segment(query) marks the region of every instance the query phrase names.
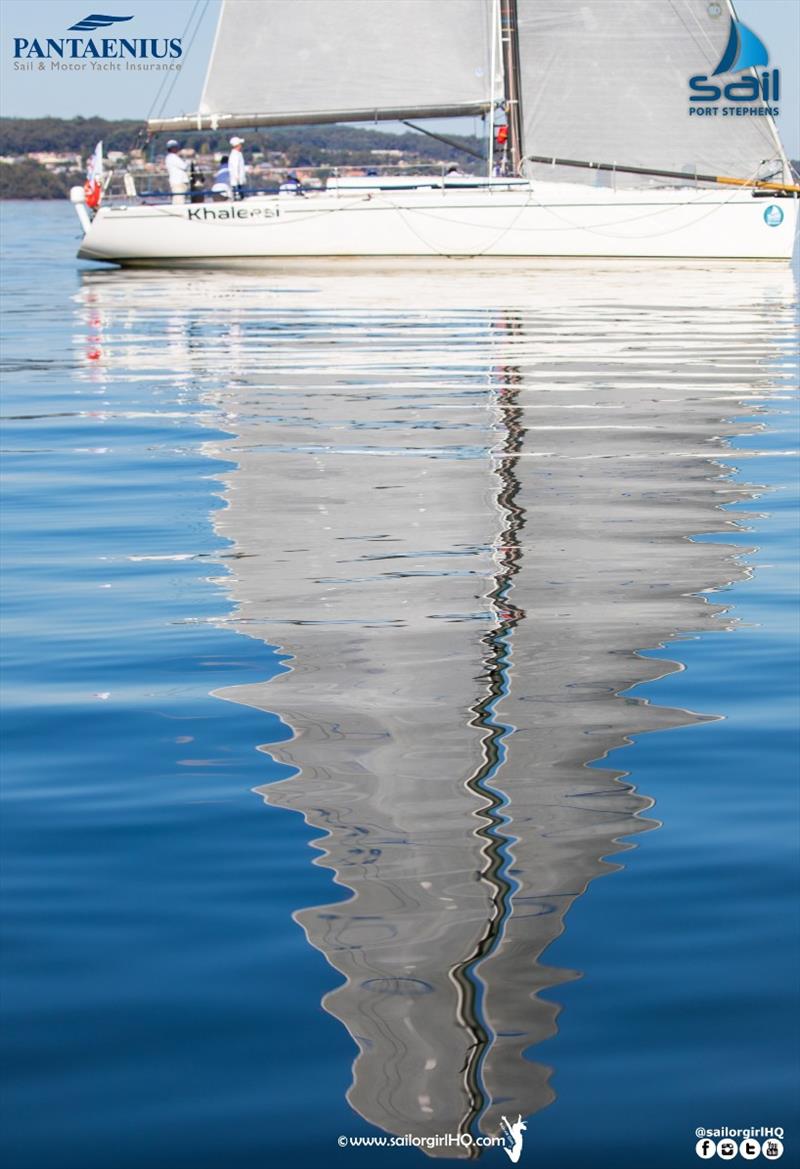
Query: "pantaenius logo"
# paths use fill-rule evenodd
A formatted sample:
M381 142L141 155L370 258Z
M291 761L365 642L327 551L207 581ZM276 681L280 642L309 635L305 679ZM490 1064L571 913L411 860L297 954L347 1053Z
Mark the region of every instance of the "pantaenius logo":
M155 61L180 59L183 51L181 38L123 37L98 37L67 36L58 38L14 37L13 57L17 62L27 61L31 63L49 61L55 69L61 61L75 62L143 60ZM98 13L92 13L68 27L70 33L91 33L133 20L133 16L121 16ZM14 68L27 68L22 64Z
M766 224L771 227L777 227L783 222L784 216L783 209L775 204L771 204L764 210L763 217Z
M727 74L741 74L726 84L709 82L709 75L695 75L690 78L689 87L691 91L689 114L697 116L705 115L740 116L778 115L779 111L777 104L780 97L780 71L776 68L769 70L769 54L762 40L739 20L731 17L728 41L717 66L710 77L720 77ZM713 17L719 15L721 9L718 4L709 4L709 14ZM715 105L723 98L734 105Z
M91 14L75 24L69 27L69 31L92 31L102 27L109 27L115 23L124 22L131 20L132 16L123 17L100 14Z

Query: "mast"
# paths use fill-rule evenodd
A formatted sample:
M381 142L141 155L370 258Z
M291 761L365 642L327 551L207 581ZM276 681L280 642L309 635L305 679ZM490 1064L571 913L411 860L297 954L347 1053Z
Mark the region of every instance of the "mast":
M501 39L504 71L506 112L508 124L508 145L511 158L512 170L515 175L519 174L522 157L520 73L517 10L517 0L500 0Z

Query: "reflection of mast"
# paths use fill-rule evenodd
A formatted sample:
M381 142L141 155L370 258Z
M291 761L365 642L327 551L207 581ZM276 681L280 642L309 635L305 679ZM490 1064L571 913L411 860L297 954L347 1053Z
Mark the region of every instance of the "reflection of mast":
M515 883L509 873L509 838L504 829L508 819L501 811L507 800L494 783L505 756L505 740L514 730L498 719L497 705L508 689L513 631L526 615L510 601L514 577L520 570L522 554L520 534L525 522L524 509L516 502L520 486L515 467L524 440L523 415L517 400L522 379L518 367L500 367L495 405L503 432L502 444L493 471L499 482L496 503L504 525L494 545L493 558L496 567L488 595L495 624L481 639L486 649L484 664L485 694L473 707L470 725L484 729L481 764L467 780L465 785L485 802L477 815L484 821L474 833L482 842L483 865L478 876L490 889L490 910L485 930L473 952L454 967L450 975L462 993L458 1013L475 1038L463 1077L472 1106L461 1128L466 1132L480 1115L488 1102L480 1077L481 1062L492 1038L482 1019L479 964L491 952L511 911L511 899ZM520 320L508 319L504 327L510 332L521 328Z

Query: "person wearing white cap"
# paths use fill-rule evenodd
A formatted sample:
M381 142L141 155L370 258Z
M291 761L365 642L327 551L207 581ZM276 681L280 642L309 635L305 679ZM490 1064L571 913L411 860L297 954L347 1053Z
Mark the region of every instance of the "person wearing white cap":
M173 203L186 203L186 194L190 188L190 169L188 161L182 157L178 151L179 145L176 140L172 139L167 142L166 166Z
M244 140L237 136L230 138L231 149L228 163L230 178L230 185L234 199L239 200L243 198L243 190L246 183L246 171L242 148Z

